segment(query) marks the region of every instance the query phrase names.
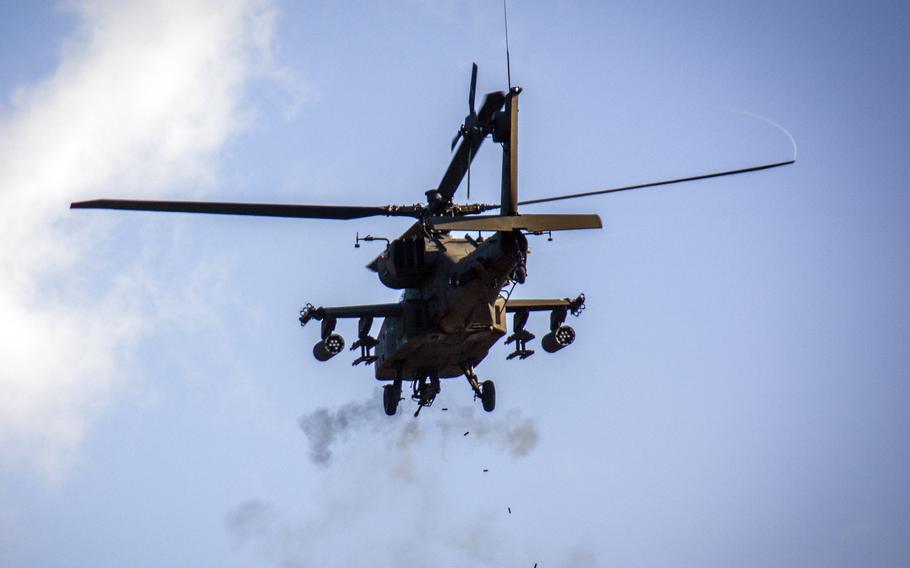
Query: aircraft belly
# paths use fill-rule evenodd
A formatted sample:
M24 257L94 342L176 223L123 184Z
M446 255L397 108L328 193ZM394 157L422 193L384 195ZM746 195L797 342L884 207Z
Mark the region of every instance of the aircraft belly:
M459 377L463 375L462 363L467 362L476 365L485 358L491 348L505 333L504 327L493 327L492 329L474 330L467 330L457 333L428 333L410 337L396 350L377 363L376 378L382 380L400 378L409 379L435 372L441 378Z

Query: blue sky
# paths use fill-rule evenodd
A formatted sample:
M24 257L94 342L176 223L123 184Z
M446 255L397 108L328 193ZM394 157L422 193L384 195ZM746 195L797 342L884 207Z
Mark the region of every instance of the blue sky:
M497 381L498 409L482 414L462 381L446 381L437 407L419 417L384 417L371 369L350 367L347 355L320 365L310 354L317 331L295 323L300 305L387 302L398 298L363 268L380 249L352 247L355 232L393 236L407 228L405 220L371 219L350 223L68 211L71 200L99 197L172 198L355 204L413 203L438 182L449 160L449 142L465 113L471 61L479 63L479 92L503 88L505 81L501 7L497 2L287 3L247 0L210 4L201 0L174 6L139 3L4 4L0 24L0 292L0 382L7 394L0 403L0 564L7 566L351 566L769 566L903 566L910 563L910 383L909 224L910 108L907 103L910 10L898 3L585 2L509 4L513 81L522 86L520 189L529 198L701 173L790 158L787 136L749 113L786 126L800 145L798 164L768 172L535 207L534 212L599 212L606 229L531 240L530 281L515 292L522 297L588 295L588 311L572 321L579 338L570 349L512 362L498 345L479 372ZM353 418L320 462L300 425L340 412ZM490 144L474 163L472 197L488 202L498 197L498 154ZM543 330L546 318L531 317L530 330Z

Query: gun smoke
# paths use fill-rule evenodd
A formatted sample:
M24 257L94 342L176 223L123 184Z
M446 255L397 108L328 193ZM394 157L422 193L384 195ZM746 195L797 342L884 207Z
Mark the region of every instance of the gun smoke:
M523 416L516 410L487 414L472 406L454 406L447 414L427 413L418 419L411 419L401 415L391 418L383 414L378 396L365 401L347 403L334 410L323 407L299 417L299 424L309 443L309 457L314 464L327 466L331 463L334 449L353 435L369 431L379 433L390 443L403 447L435 432L439 433L444 441L466 429L481 442L500 448L515 458L528 456L539 442L539 433L533 420Z
M513 470L537 448L541 436L535 421L516 410L504 409L488 414L477 406L450 405L445 413L431 406L415 420L405 407L397 417L385 416L379 395L362 401L317 409L299 416L299 425L308 443L307 458L316 467L302 473L300 498L256 497L241 502L224 516L225 530L237 548L259 554L268 564L290 568L360 565L397 566L425 565L430 557L448 565L495 566L531 566L544 553L562 565L585 567L594 565L569 542L539 547L522 523L532 507L522 506L514 516L506 508L521 502L520 492L512 486ZM349 539L351 534L359 535L354 547ZM417 534L405 527L419 527Z

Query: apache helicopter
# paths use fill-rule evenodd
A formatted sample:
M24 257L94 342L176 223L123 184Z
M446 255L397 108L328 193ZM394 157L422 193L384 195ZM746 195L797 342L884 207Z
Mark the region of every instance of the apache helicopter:
M513 314L512 332L505 341L516 348L506 359L524 359L534 354L527 344L536 337L525 328L531 312L550 312L549 331L541 339L541 348L552 354L574 342L576 333L565 321L568 314L580 315L585 306L585 296L548 299L518 299L510 297L515 285L524 283L527 276L528 235L552 235L553 231L603 228L597 214L520 214L517 207L751 172L792 164L794 160L674 179L524 201L518 200L518 103L522 88L510 85L508 90L487 93L479 110L475 110L477 64L473 64L468 99L468 113L452 141L453 157L438 186L425 192L426 204L374 206L349 206L212 202L126 200L104 199L71 203L73 209L107 209L348 220L374 216L411 217L417 221L396 240L357 235L355 243L386 240L386 249L367 266L387 288L404 290L398 303L329 307L305 306L298 315L302 326L313 320L321 321L321 337L312 350L315 358L324 363L344 350L345 339L335 331L338 318L358 318L358 335L350 350L361 349L353 364L374 364L376 380L385 381L383 402L386 415L396 415L404 382L409 382L418 411L431 405L440 391L440 379L464 376L488 413L496 407L495 385L490 379L481 382L474 369L488 354L493 345L507 333L507 314ZM470 184L470 165L487 136L502 145L501 203L454 203L454 195L467 173ZM377 338L371 335L374 318L384 318ZM499 208L496 215L480 214ZM465 231L463 239L452 235ZM468 232L478 232L475 239Z

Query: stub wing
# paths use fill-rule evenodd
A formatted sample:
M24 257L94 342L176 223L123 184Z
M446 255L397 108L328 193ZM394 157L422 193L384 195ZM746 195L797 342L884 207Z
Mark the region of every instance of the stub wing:
M397 317L403 314L402 304L396 303L391 304L380 304L328 307L318 307L308 304L300 311L299 320L301 326L305 326L312 318L321 322L321 339L314 347L313 352L316 359L323 362L337 355L344 349L345 343L344 338L339 334L335 333L335 326L338 318L358 318L358 338L351 347L351 351L360 348L362 354L351 365L357 365L361 363L371 364L379 359L371 352L379 343L377 339L369 334L375 317Z
M585 294L581 294L574 299L567 298L559 299L509 299L506 303L506 311L512 313L520 311L532 312L535 311L548 311L563 308L577 315L584 310L585 304Z
M541 339L541 345L546 352L553 353L574 342L575 336L575 331L564 323L568 312L578 317L585 308L585 297L583 293L574 299L567 298L557 299L507 299L506 304L506 311L514 314L513 333L506 339L506 344L515 343L515 351L508 355L507 359L519 358L524 359L534 354L533 350L528 349L527 343L536 337L524 328L531 312L550 311L550 331Z
M302 326L312 319L319 321L329 318L335 319L342 318L362 318L393 317L402 316L402 307L400 303L390 303L386 304L376 304L347 306L325 307L315 307L309 304L301 310L299 319Z

